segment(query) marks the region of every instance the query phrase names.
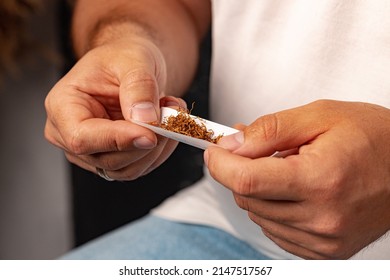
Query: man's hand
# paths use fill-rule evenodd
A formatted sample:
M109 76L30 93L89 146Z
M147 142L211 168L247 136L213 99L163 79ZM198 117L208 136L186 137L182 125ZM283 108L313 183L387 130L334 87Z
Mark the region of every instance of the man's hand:
M226 149L211 146L205 153L205 160L212 176L218 181L232 191L238 205L248 211L250 218L261 227L265 235L282 248L300 257L314 259L328 258L333 259L349 258L360 250L386 233L390 227L390 110L379 106L363 103L328 101L318 101L305 106L261 117L238 134L222 138L220 145ZM273 157L274 152L281 152Z
M181 96L190 84L197 65L199 44L209 27L211 3L207 0L198 1L178 0L135 0L131 1L123 0L108 1L100 0L80 0L75 3L72 26L72 36L75 53L80 59L70 72L54 86L48 95L45 104L48 116L44 135L50 142L64 150L68 159L72 162L90 171L97 172L96 168L105 170L109 177L119 180L131 180L149 172L161 164L172 152L176 146L176 142L156 136L153 132L131 123L132 119L145 122L154 122L159 120L159 106L176 106L185 107L184 100L172 97L160 99L166 95Z
M157 48L147 40L128 40L124 39L105 44L92 50L80 59L71 71L57 83L47 96L45 104L47 112L45 135L50 142L64 150L69 161L78 165L85 169L96 172L96 167L105 169L110 177L117 180L132 180L151 171L158 166L173 152L178 143L164 138L157 138L153 132L132 123L132 119L147 122L155 122L159 120L160 98L164 97L164 92L166 80L166 67L163 57ZM163 106L178 106L185 107L184 101L173 97L162 98Z

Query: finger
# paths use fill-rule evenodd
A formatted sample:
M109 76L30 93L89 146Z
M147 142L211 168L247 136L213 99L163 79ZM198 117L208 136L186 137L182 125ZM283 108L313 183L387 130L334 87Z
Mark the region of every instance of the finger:
M128 152L109 152L93 154L91 155L79 156L81 160L90 165L108 170L118 170L123 168L135 162L136 162L145 157L154 150L136 150Z
M279 223L260 217L252 213L249 213L249 218L261 227L265 235L286 251L306 259L320 259L339 258L343 258L343 256L339 254L339 252L343 242L334 238L330 238L321 236Z
M119 95L122 112L126 120L136 120L142 122L155 122L159 120L159 99L165 94L163 94L165 86L165 79L158 79L155 72L155 63L146 61L144 64L140 63L138 65L132 65L132 70L126 73L127 69L120 69L126 74L119 73L120 90Z
M309 220L312 216L312 214L307 212L300 202L281 200L267 200L255 198L248 197L240 195L234 193L234 198L237 205L241 208L249 212L254 213L259 217L279 223L284 224L295 227L304 226L305 221Z
M80 167L93 173L97 174L97 168L101 168L105 170L106 174L111 178L115 180L133 180L141 176L144 171L149 168L149 166L153 160L153 156L150 156L150 154L146 154L145 156L140 158L136 161L133 160L129 161L125 161L121 160L114 168L112 164L108 164L101 160L87 160L84 158L67 153L66 154L66 158L72 163ZM120 160L128 153L118 152L113 152L109 153L105 153L100 156L106 158L110 161L113 161L113 158ZM120 166L124 166L121 168L116 168Z
M153 149L157 143L157 138L155 134L149 130L134 124L130 122L121 120L115 121L94 118L83 121L72 131L65 130L64 132L70 134L62 138L67 139L68 143L65 144L71 152L78 155L93 154L105 152L120 151L131 151L135 149Z
M149 173L157 167L164 159L164 157L169 156L166 154L168 150L166 146L168 142L169 142L168 146L173 144L173 149L169 151L172 153L175 146L173 141L168 141L167 137L163 143L164 144L159 145L150 153L146 156L136 162L129 165L124 168L118 170L108 171L107 173L111 178L115 178L117 180L124 180L122 181L134 180Z
M58 131L54 126L52 122L48 119L47 119L45 124L44 133L44 138L52 144L62 149L66 149L64 145L65 142L61 135Z
M240 131L240 132L230 135L224 136L219 140L217 144L222 147L228 150L233 151L239 148L242 144L244 140L244 135L243 131L247 126L243 124L239 123L234 125L234 128Z
M80 167L82 167L81 168L96 174L96 166L94 166L85 162L84 160L80 159L80 157L73 154L69 153L65 151L64 153L67 160L71 163Z
M313 260L317 260L328 259L323 256L307 249L295 243L275 235L265 229L263 229L263 231L264 235L274 242L275 244L284 250L296 256L304 259Z
M300 107L271 114L261 117L244 129L244 131L232 135L226 136L223 142L223 147L233 151L238 154L252 158L271 155L276 152L293 149L311 141L321 134L328 130L333 122L331 114L328 117L320 107L324 105L321 101Z
M124 151L136 148L150 149L156 145L157 139L154 133L149 130L122 119L115 120L111 120L105 108L96 98L75 89L66 87L62 92L54 88L46 99L45 104L48 114L47 126L45 130L45 135L48 140L56 145L73 154L92 154L101 152L118 151ZM61 98L51 98L56 94L62 94ZM61 104L69 104L69 106L64 106ZM56 87L62 88L57 83Z
M142 158L148 157L150 153L158 155L151 166L147 167L147 171L144 173L148 173L156 168L162 164L173 152L177 146L179 142L166 138L167 137L158 136L158 143L155 149L151 150L136 150L128 152L115 152L101 153L90 155L84 156L80 156L80 159L86 163L92 166L103 168L103 169L113 171L123 169L136 162L140 163Z
M243 196L254 197L261 199L302 201L305 196L304 188L300 187L305 185L306 181L306 177L301 176L300 161L295 160L295 156L291 156L285 159L269 157L256 159L251 159L237 155L219 147L211 146L205 152L205 161L212 177L219 182L234 192Z
M161 150L161 147L168 146L168 150L174 149L177 146L178 142L174 141L162 136L158 136L158 143L157 145L158 149L144 150L137 149L133 149L130 151L126 151L120 152L116 151L112 152L101 152L93 154L81 155L75 155L68 152L67 151L67 155L71 158L76 157L81 161L93 167L98 167L107 170L118 170L124 168L129 165L133 163L138 161L144 157L148 156L148 154L154 152ZM172 151L169 151L168 154L172 154ZM162 154L165 153L163 149ZM167 144L169 141L169 145Z
M117 180L133 180L149 172L161 164L162 161L172 153L178 142L170 141L166 137L161 137L159 144L156 148L143 154L139 151L131 152L112 152L86 156L79 156L71 154L67 152L65 154L69 161L79 166L96 174L96 168L98 167L104 169L107 175L111 178Z
M160 99L160 107L171 107L187 109L187 105L185 101L183 99L174 97L172 96L165 96Z

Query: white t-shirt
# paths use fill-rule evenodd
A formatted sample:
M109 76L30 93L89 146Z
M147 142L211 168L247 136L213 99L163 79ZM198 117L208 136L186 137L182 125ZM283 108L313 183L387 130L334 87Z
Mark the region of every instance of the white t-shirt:
M353 1L324 0L312 1L299 0L281 1L255 0L213 0L213 37L211 91L211 117L213 121L229 125L237 123L250 123L262 115L302 105L320 99L333 99L349 101L360 101L378 104L390 108L390 2L383 0L371 1L367 0ZM170 198L153 211L155 215L178 221L210 225L224 230L247 242L263 253L277 259L296 258L282 250L262 234L260 228L249 219L246 212L238 208L230 191L217 183L208 175L206 169L206 175L200 182ZM360 252L354 258L390 259L390 238L384 237Z

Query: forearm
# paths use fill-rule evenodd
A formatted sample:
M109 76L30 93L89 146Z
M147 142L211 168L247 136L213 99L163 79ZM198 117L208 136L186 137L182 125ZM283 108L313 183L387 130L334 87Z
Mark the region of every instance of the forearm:
M73 37L75 52L80 57L93 48L117 40L137 38L142 38L152 41L160 50L164 57L168 73L166 95L178 95L182 94L191 81L198 61L198 47L203 36L208 30L210 19L210 0L204 0L190 1L186 0L117 0L113 1L95 0L78 0L76 4L74 13L72 33Z

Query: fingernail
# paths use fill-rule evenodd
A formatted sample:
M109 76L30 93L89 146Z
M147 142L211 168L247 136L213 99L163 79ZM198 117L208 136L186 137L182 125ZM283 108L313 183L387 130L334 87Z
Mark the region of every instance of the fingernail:
M245 132L241 131L240 132L226 136L223 137L219 140L218 145L220 145L222 147L231 151L233 151L239 148L244 142L244 133Z
M156 145L156 143L155 143L146 137L143 136L143 137L136 138L133 142L133 146L139 149L151 149L155 147Z
M157 113L155 109L154 104L150 102L143 102L145 103L140 103L136 104L131 108L130 113L130 118L137 121L150 123L151 122L155 122L158 120Z

